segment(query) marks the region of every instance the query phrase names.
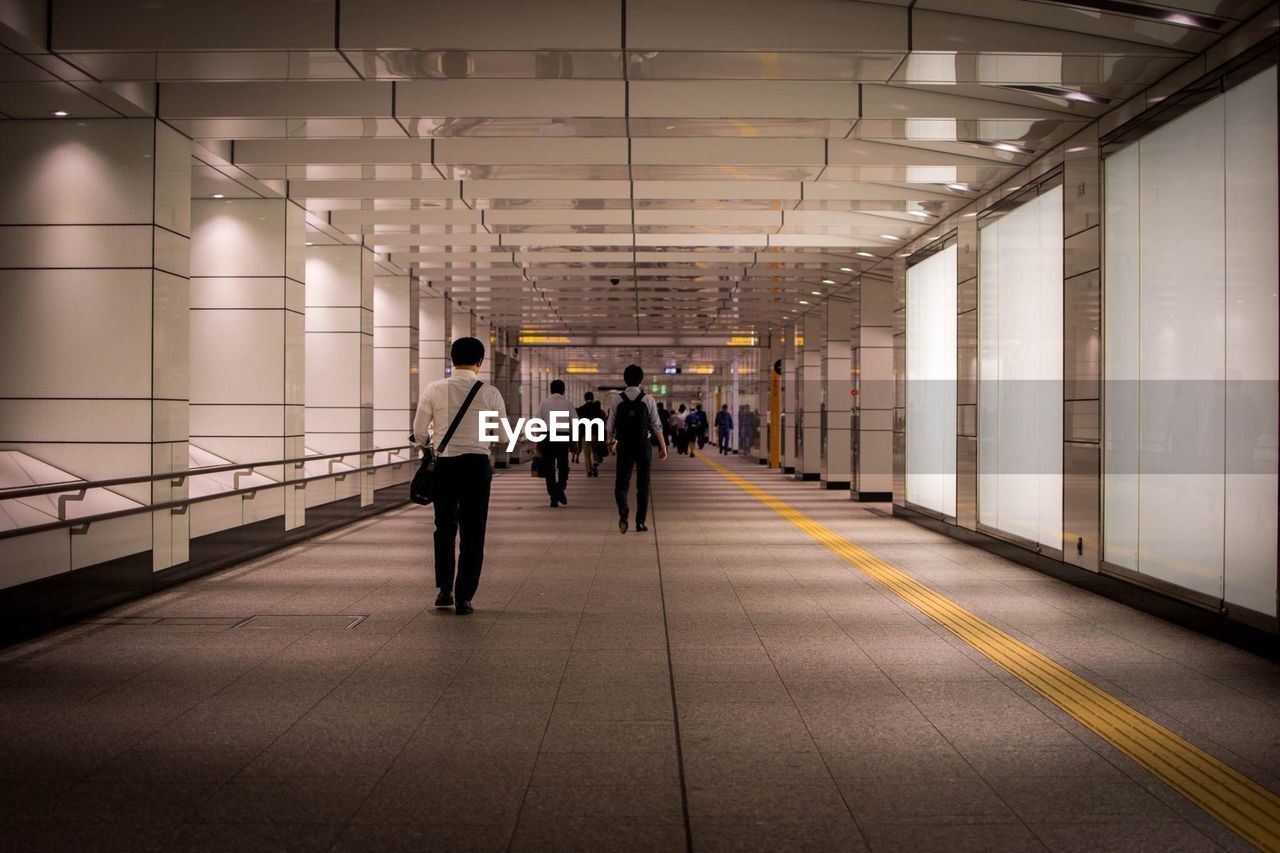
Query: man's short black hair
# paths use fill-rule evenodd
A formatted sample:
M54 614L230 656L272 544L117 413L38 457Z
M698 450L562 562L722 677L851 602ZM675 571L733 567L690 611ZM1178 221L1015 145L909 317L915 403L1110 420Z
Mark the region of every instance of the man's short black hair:
M726 411L728 410L728 406L727 404L723 404L721 408L722 408L722 411Z
M624 370L623 375L624 381L628 387L637 386L644 380L644 373L641 367L635 364L630 364Z
M586 391L583 398L587 401L591 401L594 400L594 394L590 391Z
M551 394L563 394L565 390L565 385L563 381L559 379L550 381L549 390Z
M451 344L450 357L454 365L477 365L481 363L485 355L485 346L480 340L474 337L460 337Z

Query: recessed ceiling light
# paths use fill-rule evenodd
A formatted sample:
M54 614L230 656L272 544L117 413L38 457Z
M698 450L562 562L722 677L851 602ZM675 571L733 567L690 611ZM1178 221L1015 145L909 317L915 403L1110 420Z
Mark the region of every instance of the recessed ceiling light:
M59 118L66 117L70 114L65 110L57 110L51 111L51 115Z
M883 239L897 241L902 238L892 235L887 234L883 234L879 236Z
M855 253L855 254L861 257L869 258L873 258L875 257L872 253L864 251L859 251Z
M811 304L808 301L804 300L799 300L799 304L803 305L807 305Z
M314 243L310 241L308 241L304 243L304 245L309 247L314 245Z
M842 272L850 273L854 271L851 267L841 267L840 270ZM867 254L860 252L856 254L862 255Z
M828 279L823 279L821 280L823 284L833 285L835 284L834 280Z
M974 145L1017 154L1029 155L1035 153L1033 148L1008 142L1000 141L978 140L962 140Z
M1078 153L1083 152L1088 150L1088 146L1077 146L1070 148L1066 149L1066 153Z
M912 210L907 213L911 215L923 218L932 218L934 215L926 211L920 210Z
M966 184L958 183L949 183L944 186L958 192L964 192L969 191L970 187Z
M811 291L811 295L819 296L821 295L821 291Z
M223 199L225 195L221 194L213 194L212 193L211 198L216 199Z

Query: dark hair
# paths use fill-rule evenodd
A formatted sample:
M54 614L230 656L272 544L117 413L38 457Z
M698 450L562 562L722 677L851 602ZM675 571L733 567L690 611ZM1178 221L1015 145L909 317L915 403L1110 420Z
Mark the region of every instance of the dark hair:
M728 405L727 404L723 404L721 408L722 408L722 411L727 411L728 407Z
M680 404L679 409L680 413L686 411L686 407L684 404Z
M450 357L454 365L477 365L481 363L485 355L485 348L483 343L475 337L460 337L451 344Z
M592 391L587 391L584 395L584 399L588 401L594 400L594 395Z
M624 381L627 386L637 386L644 380L644 373L641 367L635 364L630 364L624 370L623 375Z
M562 394L565 390L565 385L563 381L559 379L551 381L549 388L550 393L555 394Z

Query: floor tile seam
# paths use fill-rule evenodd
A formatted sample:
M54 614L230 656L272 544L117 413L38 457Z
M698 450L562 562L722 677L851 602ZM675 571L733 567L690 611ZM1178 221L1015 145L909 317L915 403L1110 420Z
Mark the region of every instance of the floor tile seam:
M668 679L668 686L672 715L672 726L675 742L677 766L681 800L686 853L694 853L694 840L688 786L688 775L686 770L677 696L677 691L670 632L669 613L666 596L666 587L661 555L661 528L658 523L657 498L664 475L660 473L655 486L650 486L649 509L653 533L654 552L658 577L658 587L662 620Z
M1163 776L1157 775L1153 773L1152 775L1155 776L1155 781L1161 784L1167 785L1171 784L1168 781L1163 778ZM1189 802L1203 810L1206 810L1206 815L1208 815L1207 808L1207 807L1203 805L1204 804L1191 800L1188 796L1187 798ZM765 489L761 487L757 487L759 491L766 493L764 494L769 494L769 492ZM779 500L781 503L780 499L775 496L774 495L774 500ZM1228 829L1229 832L1231 830L1223 824L1222 824L1224 828ZM1141 715L1141 714L1140 710L1136 712ZM1221 819L1219 817L1219 823L1221 823ZM1064 712L1067 709L1063 708ZM1127 756L1127 752L1126 754L1127 757L1133 757L1131 756ZM1134 757L1135 762L1137 761L1136 757L1135 759ZM1192 744L1193 749L1194 748L1194 744ZM1052 662L1052 658L1048 658L1051 660ZM1156 725L1160 725L1157 722ZM1187 796L1185 795L1181 795L1185 797ZM1181 793L1179 792L1173 792L1176 793ZM1153 771L1149 771L1147 772L1151 772ZM781 502L784 503L785 505L785 502ZM1238 771L1234 771L1237 772L1238 774ZM1095 734L1097 734L1096 731ZM1227 768L1230 769L1232 768Z
M534 754L534 762L529 771L529 777L525 784L523 793L512 822L511 833L507 840L506 848L509 852L514 845L529 794L532 789L538 758L542 753L544 744L553 719L555 715L555 708L566 679L572 657L572 650L581 629L585 608L578 611L573 635L557 682L556 691L551 700L551 709L547 717ZM589 600L591 591L594 587L599 576L605 545L603 535L600 539L600 551L592 577L583 600ZM532 575L532 570L525 580Z
M832 786L844 805L849 818L865 847L870 848L867 836L857 817L845 791L836 779L827 756L815 737L802 711L796 701L790 685L782 677L772 653L761 637L749 613L745 614L774 671L775 675L782 684L792 708L799 719L812 746L822 762ZM726 577L726 581L734 592L741 608L741 598L731 580ZM829 612L826 617L831 618Z

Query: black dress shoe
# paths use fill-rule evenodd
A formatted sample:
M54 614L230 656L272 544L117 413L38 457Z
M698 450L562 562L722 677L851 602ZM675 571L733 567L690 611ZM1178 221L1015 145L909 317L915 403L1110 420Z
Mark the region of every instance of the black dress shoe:
M440 608L448 607L454 605L454 599L452 593L446 590L441 590L438 595L435 601L435 607Z
M558 497L559 502L563 505L568 505L567 497L562 490Z
M459 600L456 605L456 615L468 615L473 613L473 608L469 600Z
M647 526L641 522L637 522L636 526L635 528L637 532L647 532Z
M625 534L628 528L628 520L624 517L620 517L618 523L620 533Z
M557 508L559 505L558 498L552 497L549 504L551 508Z

